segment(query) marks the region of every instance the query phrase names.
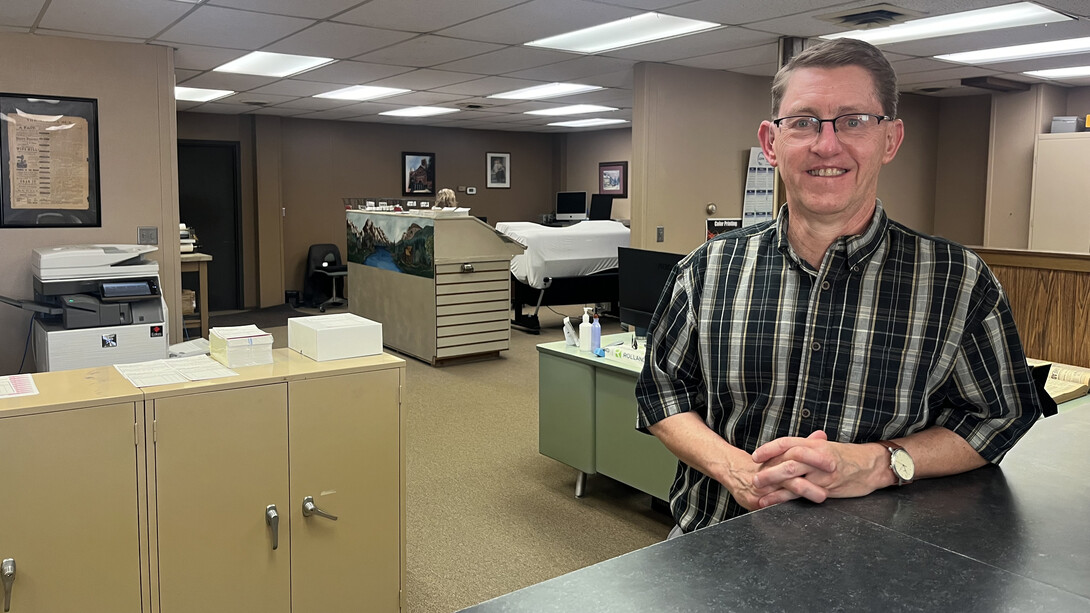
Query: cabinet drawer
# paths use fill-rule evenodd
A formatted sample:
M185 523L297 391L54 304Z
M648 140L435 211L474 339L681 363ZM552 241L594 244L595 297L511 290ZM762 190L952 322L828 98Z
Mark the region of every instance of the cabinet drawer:
M500 320L485 321L437 327L437 338L441 339L446 337L484 333L498 332L502 332L506 333L509 329L510 324L506 317Z
M468 283L461 283L439 284L437 279L436 295L444 295L509 290L509 279L505 277L499 280L483 281Z
M435 267L436 276L452 274L464 275L487 272L497 272L506 273L510 270L510 265L508 261L486 261L482 262L469 262L449 264L440 264ZM471 267L471 270L467 270L466 267Z
M442 347L436 350L436 357L441 359L459 356L505 350L509 349L509 342L506 338L505 340L447 347Z
M490 322L502 325L508 325L509 317L509 311L505 310L501 311L496 311L450 315L437 317L437 327L441 332L443 328L468 324L483 323Z
M510 329L506 325L504 329L487 332L450 336L437 338L437 348L449 348L461 345L468 345L498 341L503 341L505 345L504 350L509 340Z
M439 306L437 308L437 315L441 318L446 316L501 311L507 316L510 310L510 303L506 300L494 300L496 301L476 302Z
M503 290L483 291L471 293L436 295L436 304L441 307L442 306L501 301L506 302L510 299L509 287L505 287Z

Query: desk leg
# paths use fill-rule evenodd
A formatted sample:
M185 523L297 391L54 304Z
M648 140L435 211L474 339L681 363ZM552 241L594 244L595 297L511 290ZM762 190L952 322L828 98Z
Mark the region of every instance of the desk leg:
M585 472L580 471L577 477L575 488L575 496L580 499L585 494L587 475Z
M208 338L209 334L208 292L207 271L207 261L200 261L198 274L199 280L199 302L201 329L202 338Z

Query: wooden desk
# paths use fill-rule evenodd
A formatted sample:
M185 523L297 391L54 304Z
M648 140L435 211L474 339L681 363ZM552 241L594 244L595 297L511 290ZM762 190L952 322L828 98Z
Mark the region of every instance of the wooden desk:
M195 252L181 254L181 273L195 272L198 276L198 314L187 316L183 315L183 329L199 327L203 338L207 338L209 329L208 306L207 273L207 265L213 258L209 255Z

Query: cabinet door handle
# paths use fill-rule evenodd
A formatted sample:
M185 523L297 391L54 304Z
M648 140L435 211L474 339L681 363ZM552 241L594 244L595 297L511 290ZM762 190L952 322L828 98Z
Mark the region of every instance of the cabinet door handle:
M302 509L302 513L304 517L308 517L312 515L316 515L322 517L335 521L339 518L336 516L326 512L317 507L313 500L313 496L307 496L303 498Z
M0 565L0 576L2 580L4 588L4 612L10 611L10 604L14 581L16 574L16 564L14 558L5 558Z
M275 550L278 548L278 538L279 516L275 505L267 505L265 513L265 520L267 524L271 529L272 537L272 549Z
M464 273L470 273L474 272L475 269L473 264L469 263L464 263L461 267L461 271Z

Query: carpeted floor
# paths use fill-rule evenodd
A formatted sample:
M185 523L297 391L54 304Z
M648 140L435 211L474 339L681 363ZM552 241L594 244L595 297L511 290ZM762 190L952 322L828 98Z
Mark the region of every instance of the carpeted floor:
M209 316L209 328L219 326L226 327L253 324L262 329L286 326L288 318L308 315L308 313L296 309L285 303L277 306L244 311L220 313L212 312Z
M537 344L562 339L561 317L542 308L542 335L536 336L512 329L511 348L498 359L436 367L408 357L403 403L406 428L406 613L448 613L663 540L674 522L667 515L651 509L650 497L602 476L590 476L584 498L574 498L575 470L537 453ZM258 325L274 335L274 347L286 346L286 327ZM621 331L616 320L605 319L603 335ZM574 317L581 312L579 305L556 309Z

